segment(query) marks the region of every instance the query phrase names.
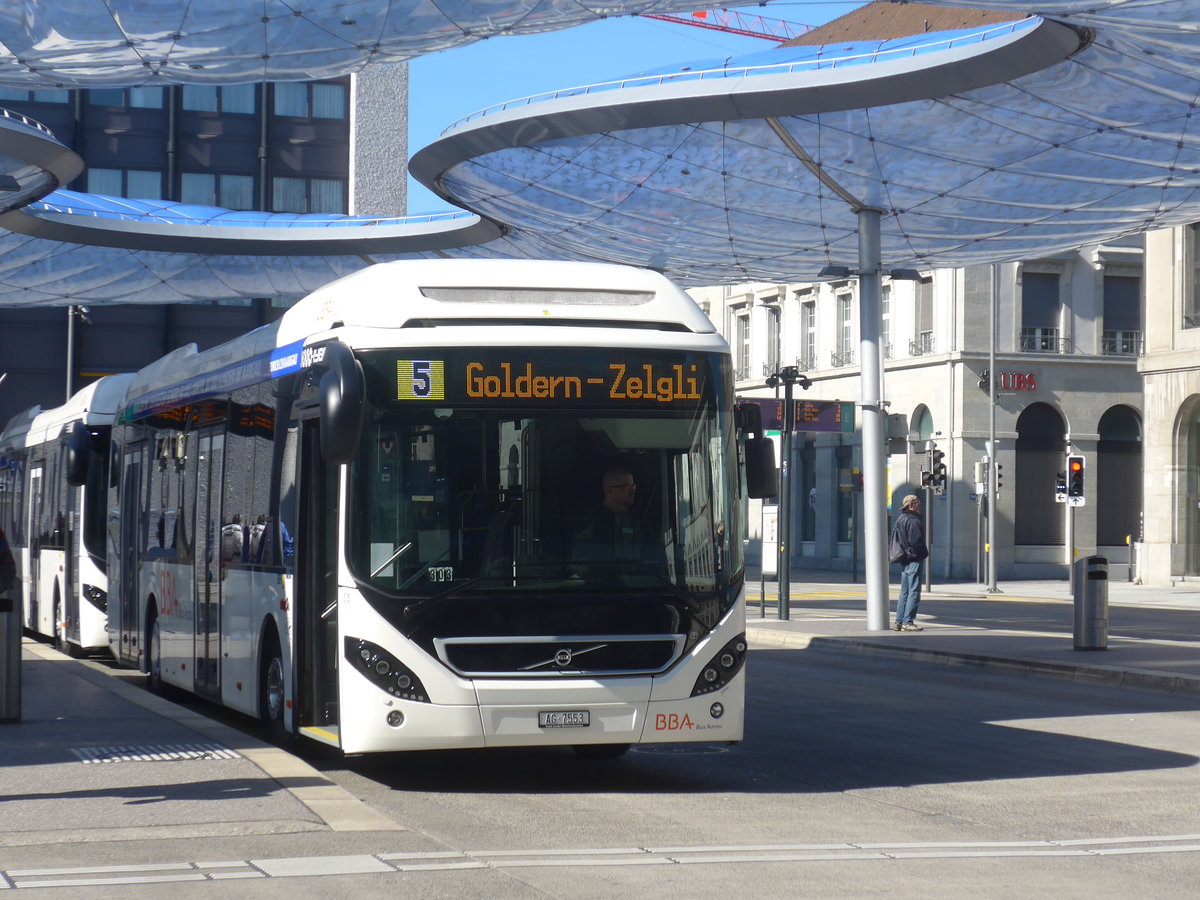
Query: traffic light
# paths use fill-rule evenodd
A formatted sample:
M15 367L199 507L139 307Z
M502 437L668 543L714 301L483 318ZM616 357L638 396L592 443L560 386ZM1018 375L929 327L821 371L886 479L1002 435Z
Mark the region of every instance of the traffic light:
M946 452L934 447L931 454L932 486L935 491L940 492L944 490L947 478L947 470L944 460Z
M1067 488L1066 493L1068 498L1084 498L1084 490L1085 458L1081 455L1067 455Z
M925 489L931 488L933 485L933 473L923 468L920 473L921 477L921 481L920 486Z
M1003 485L1003 465L997 462L995 465L995 487L998 492Z
M1061 471L1056 474L1055 495L1055 501L1061 503L1066 502L1067 496L1067 484L1068 480L1066 471Z

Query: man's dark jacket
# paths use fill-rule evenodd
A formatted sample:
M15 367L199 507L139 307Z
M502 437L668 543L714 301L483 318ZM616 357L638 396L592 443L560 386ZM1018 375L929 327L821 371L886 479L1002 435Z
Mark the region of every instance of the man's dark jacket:
M907 555L904 563L923 560L928 557L928 548L925 541L924 526L921 517L904 508L897 519L895 526L898 533L901 545L905 548Z

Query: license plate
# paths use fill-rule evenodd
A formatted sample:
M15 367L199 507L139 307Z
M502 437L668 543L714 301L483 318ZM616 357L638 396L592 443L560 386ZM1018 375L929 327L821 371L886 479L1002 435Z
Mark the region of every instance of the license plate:
M590 711L583 710L581 711L542 711L538 713L538 722L540 728L588 727L590 723Z

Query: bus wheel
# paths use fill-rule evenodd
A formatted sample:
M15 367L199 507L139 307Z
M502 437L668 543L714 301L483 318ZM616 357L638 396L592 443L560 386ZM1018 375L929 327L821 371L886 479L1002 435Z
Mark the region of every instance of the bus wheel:
M53 604L53 624L52 631L54 648L61 652L69 654L69 643L66 636L62 612L62 603L58 589L56 585Z
M576 745L572 748L579 757L587 759L616 759L624 755L630 748L631 744L594 744L592 745Z
M148 687L155 694L164 695L166 687L162 679L161 660L161 639L159 623L155 614L151 619L147 632L145 648L148 679Z
M264 644L259 682L259 711L264 737L270 742L280 746L286 745L290 738L284 722L285 705L284 696L284 669L278 638L272 634Z

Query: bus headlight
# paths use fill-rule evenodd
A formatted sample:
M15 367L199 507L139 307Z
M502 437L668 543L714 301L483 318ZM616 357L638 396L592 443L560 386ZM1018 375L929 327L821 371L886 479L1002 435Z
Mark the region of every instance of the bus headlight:
M696 681L691 694L693 697L721 689L740 671L744 664L748 646L744 633L729 641L705 666Z
M344 655L349 663L379 688L400 699L421 702L429 702L427 693L417 676L387 651L372 642L347 636L344 643Z
M96 586L88 584L82 584L82 591L85 598L97 609L101 612L107 613L107 595L105 590Z

